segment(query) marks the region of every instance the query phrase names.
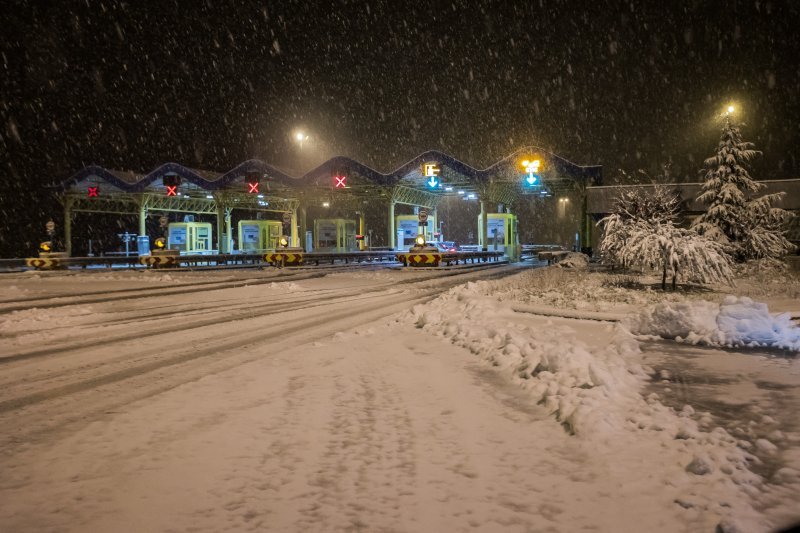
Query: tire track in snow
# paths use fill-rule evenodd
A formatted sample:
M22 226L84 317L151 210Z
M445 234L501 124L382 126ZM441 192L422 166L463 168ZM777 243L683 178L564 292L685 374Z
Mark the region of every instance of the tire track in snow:
M112 412L134 401L149 397L202 377L210 372L208 365L214 364L214 373L241 365L264 356L236 354L236 350L246 346L281 339L272 345L275 350L298 343L306 343L327 337L342 327L351 328L367 318L373 319L390 316L413 303L422 303L435 297L428 295L408 295L399 297L392 295L374 295L369 302L359 307L348 307L348 313L337 317L332 308L292 321L291 325L281 324L244 336L207 345L202 350L188 349L183 353L149 363L107 373L102 375L0 402L0 423L8 430L0 439L0 448L28 442L38 435L44 435L71 423L83 421L104 412ZM65 399L70 399L59 406L52 403ZM14 417L17 412L25 416ZM319 327L324 320L325 327Z
M10 445L48 434L67 425L124 407L127 403L151 396L212 373L231 368L258 358L254 356L248 358L238 353L244 346L269 342L273 351L295 344L303 344L327 337L337 331L389 316L416 303L423 303L463 281L476 272L466 272L442 281L423 293L403 294L384 291L361 297L360 305L353 307L359 297L316 305L323 308L317 313L305 314L301 317L288 317L257 331L232 338L223 334L221 338L205 340L194 346L183 346L176 353L152 354L149 361L129 360L122 353L110 367L71 368L52 380L58 382L73 381L55 386L45 383L45 390L36 390L0 402L0 424L7 428L3 441ZM494 278L517 273L517 269L505 267L489 274Z

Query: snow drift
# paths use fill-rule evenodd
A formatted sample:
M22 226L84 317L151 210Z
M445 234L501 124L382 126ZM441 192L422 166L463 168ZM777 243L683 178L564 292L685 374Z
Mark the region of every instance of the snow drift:
M800 351L800 328L792 322L790 314L770 314L765 303L756 302L746 297L727 296L721 304L705 301L681 302L666 302L647 308L640 314L631 317L625 321L625 325L633 334L650 335L692 343L719 346L767 347Z

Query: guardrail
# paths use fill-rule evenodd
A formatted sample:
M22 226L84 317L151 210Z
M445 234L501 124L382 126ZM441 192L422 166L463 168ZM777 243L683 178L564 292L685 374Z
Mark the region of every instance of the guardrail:
M151 256L108 256L86 257L50 257L42 256L37 258L2 260L0 267L17 268L26 266L44 270L75 268L146 268L141 259ZM210 266L227 265L255 265L264 263L263 254L209 254L207 255L191 255L175 256L174 266L191 266L206 265Z
M169 261L147 261L152 256L109 256L87 257L67 257L12 259L0 260L0 268L17 269L26 267L41 270L52 270L74 268L153 268L207 266L266 265L274 263L264 258L269 253L181 255L170 256ZM411 252L400 252L384 250L375 251L341 252L313 252L309 253L299 252L301 258L297 264L312 265L343 263L347 264L399 262L407 264L404 258ZM504 254L502 252L488 251L468 252L453 252L437 253L440 262L447 265L472 262L498 261ZM280 254L285 252L277 249L274 253ZM285 253L298 253L287 249Z
M468 261L472 263L478 262L496 261L504 256L504 252L488 251L470 251L466 252L462 251L456 252L448 252L442 254L442 261L448 265L453 263L458 264L461 262L465 265Z
M340 252L312 252L303 254L305 264L313 263L318 266L321 262L329 262L332 264L337 261L342 261L346 264L352 262L356 263L369 262L381 262L386 261L391 262L395 261L396 252L387 250L380 250L376 251Z
M524 244L520 246L520 252L521 256L528 257L538 257L540 253L545 252L551 252L564 251L563 247L559 245L549 244Z

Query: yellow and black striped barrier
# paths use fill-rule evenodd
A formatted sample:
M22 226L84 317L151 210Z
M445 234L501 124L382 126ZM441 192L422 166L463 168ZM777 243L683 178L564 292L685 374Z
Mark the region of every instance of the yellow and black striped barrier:
M178 266L178 260L180 256L180 252L178 250L166 249L156 249L146 256L140 256L138 259L139 263L146 266L154 268L168 268Z
M65 260L70 259L65 252L40 252L39 258L26 258L25 261L26 266L32 267L38 270L53 270L66 268Z
M418 267L436 267L441 263L442 257L442 253L424 252L409 252L407 253L397 254L397 260L405 266Z
M150 255L148 256L140 256L138 259L140 264L150 267L157 268L165 268L178 266L178 255Z
M265 254L264 259L268 263L276 267L291 266L301 266L304 262L304 253L301 251L283 251L281 252L270 252Z
M38 270L50 270L62 268L61 266L61 262L59 259L41 258L25 258L26 266L32 267Z

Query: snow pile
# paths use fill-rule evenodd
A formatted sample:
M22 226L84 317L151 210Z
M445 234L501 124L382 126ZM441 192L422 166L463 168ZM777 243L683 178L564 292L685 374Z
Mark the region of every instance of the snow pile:
M83 322L83 318L90 317L96 311L90 306L71 306L69 314L64 313L58 309L41 309L37 308L14 311L0 315L0 335L26 333L33 333L38 335L40 339L45 339L51 336L50 331L56 328L67 327Z
M697 344L725 346L769 347L800 351L800 328L792 322L790 313L771 315L766 304L755 302L747 297L727 296L721 304L705 301L668 302L659 304L651 307L625 321L625 325L633 334L644 335L652 335Z
M609 404L620 405L639 398L639 390L646 376L641 367L628 365L622 356L638 354L638 343L622 328L616 328L611 348L594 351L578 339L569 338L573 333L572 329L561 327L535 328L514 323L514 311L491 297L483 295L485 281L459 287L423 306L415 306L408 319L418 327L435 334L441 335L466 348L500 371L508 373L533 395L533 399L549 411L571 434L587 430L588 434L625 426L626 409L608 409Z
M13 301L13 299L17 297L22 296L29 292L27 289L22 288L15 285L11 285L3 287L3 292L2 301Z
M494 291L503 291L505 299L533 305L545 305L563 309L630 312L634 309L664 301L684 301L686 296L677 292L652 290L646 284L654 280L638 276L589 272L585 270L563 269L555 267L528 270L516 277L505 286L500 285L493 287ZM632 290L624 286L641 283L640 288Z
M763 520L749 502L753 495L761 492L763 480L748 467L759 458L738 446L740 442L721 427L704 432L693 416L694 410L688 405L679 413L661 403L656 393L643 397L641 393L648 376L640 364L638 344L623 325L614 324L610 343L604 347L582 342L579 331L548 319L522 318L508 307L503 289L511 290L507 279L494 282L477 282L458 287L424 305L416 306L402 319L429 333L443 337L467 349L506 378L531 393L531 402L542 406L568 432L591 444L594 453L612 455L622 448L631 456L631 468L641 468L655 460L651 450L656 447L669 491L680 495L673 501L684 508L708 511L744 531L763 531ZM704 309L698 307L695 319L700 320Z
M557 263L556 266L563 268L581 270L587 270L589 262L589 257L583 253L571 252L564 256L564 258Z

